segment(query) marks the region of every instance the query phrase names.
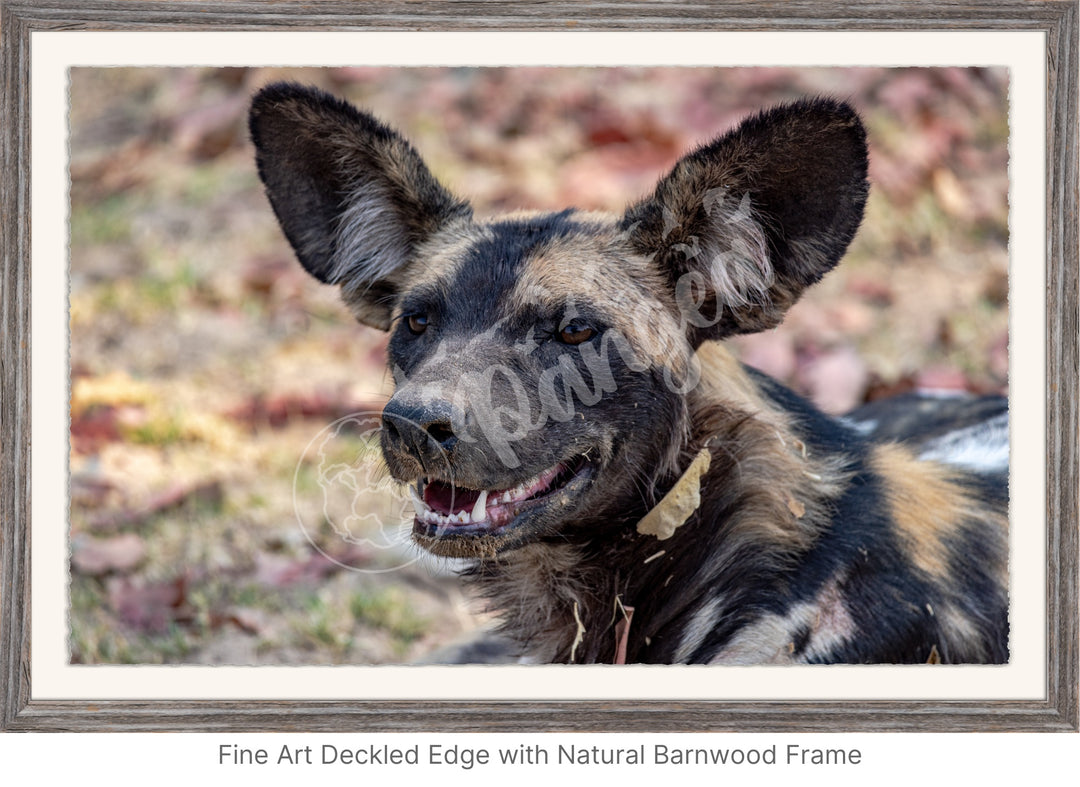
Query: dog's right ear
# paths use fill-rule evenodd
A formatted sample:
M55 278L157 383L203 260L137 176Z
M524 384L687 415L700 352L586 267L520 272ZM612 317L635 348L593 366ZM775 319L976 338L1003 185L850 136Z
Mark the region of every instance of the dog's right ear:
M449 220L471 217L471 207L455 198L437 182L412 146L394 131L349 104L322 91L290 83L274 83L262 89L252 100L249 118L250 133L255 146L258 171L278 221L302 265L320 281L341 285L343 297L361 322L385 330L389 328L392 306L406 279L418 245Z

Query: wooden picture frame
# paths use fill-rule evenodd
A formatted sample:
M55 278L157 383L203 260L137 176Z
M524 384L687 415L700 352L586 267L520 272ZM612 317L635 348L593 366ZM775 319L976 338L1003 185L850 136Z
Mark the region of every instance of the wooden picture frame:
M14 731L568 731L664 732L726 730L755 731L817 729L836 731L1067 731L1080 729L1078 698L1078 497L1080 493L1077 454L1078 308L1077 38L1078 2L1005 0L902 2L868 5L799 0L765 12L749 2L681 3L650 1L598 6L568 2L469 3L466 16L455 5L435 2L311 3L271 2L12 2L0 0L0 32L4 72L0 233L3 269L0 279L0 593L0 729ZM543 31L576 30L884 31L1032 31L1045 33L1047 256L1046 348L1047 630L1044 698L1039 700L887 701L552 701L548 702L410 701L75 701L33 700L31 691L30 496L31 341L30 328L30 37L32 32L60 30L338 30Z

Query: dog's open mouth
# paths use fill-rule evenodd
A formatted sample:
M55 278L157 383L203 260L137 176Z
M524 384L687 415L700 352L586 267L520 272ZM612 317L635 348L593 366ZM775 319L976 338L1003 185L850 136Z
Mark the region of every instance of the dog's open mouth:
M514 486L487 490L479 490L456 486L444 480L430 479L408 488L416 513L413 530L429 538L487 535L505 528L526 513L553 505L558 501L569 502L568 494L581 492L592 478L594 466L582 457L573 460L561 462Z

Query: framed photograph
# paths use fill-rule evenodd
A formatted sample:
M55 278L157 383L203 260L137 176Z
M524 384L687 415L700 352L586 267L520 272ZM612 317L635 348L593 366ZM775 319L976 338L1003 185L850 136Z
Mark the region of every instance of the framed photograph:
M469 18L432 4L58 4L47 10L4 0L3 397L0 399L0 729L258 731L1077 731L1077 7L1073 2L948 4L841 9L827 3L792 4L785 17L760 19L752 3L719 3L659 17L663 4L543 6L531 13L475 3ZM706 475L728 456L746 507L762 506L773 474L801 473L761 525L743 525L744 552L684 555L670 536L712 504ZM668 455L651 446L684 405L687 390L716 383L768 434ZM858 560L954 593L904 598L878 615L881 632L931 625L939 639L872 632L858 615ZM647 543L631 555L544 519L583 488L581 499ZM576 378L561 359L537 384L542 417L506 404L543 343L605 359ZM878 507L897 541L830 544L824 523L856 505ZM475 358L476 374L505 399L460 409L457 394L430 394ZM695 587L713 560L708 582L731 590L774 569L785 592L735 605ZM905 456L1007 474L1008 497L974 482L925 474ZM707 216L723 215L727 247L711 247L697 207L679 215L679 191L710 193ZM613 508L589 485L622 456L629 490ZM802 424L841 429L879 445L856 464L840 433L811 439ZM569 293L547 339L537 310L561 286ZM507 556L553 540L573 544L527 565ZM808 540L775 561L752 562L795 532ZM975 518L1001 524L999 547L968 532ZM951 417L959 431L927 425L979 402L981 421ZM736 257L756 265L699 271L694 260ZM420 342L470 330L417 362ZM885 401L918 401L924 409L885 416ZM661 626L657 601L691 605ZM638 422L625 412L676 394ZM737 173L687 186L686 172ZM790 203L836 201L812 217ZM464 274L471 257L485 254L483 276ZM934 530L909 511L941 513ZM564 430L520 435L521 423Z

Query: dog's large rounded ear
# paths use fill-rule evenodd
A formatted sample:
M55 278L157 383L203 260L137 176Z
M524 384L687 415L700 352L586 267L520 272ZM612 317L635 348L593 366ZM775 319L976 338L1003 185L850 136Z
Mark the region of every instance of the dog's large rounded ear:
M628 208L621 225L636 251L653 258L672 284L692 342L774 327L806 288L820 279L841 258L861 222L868 191L866 134L858 117L848 104L817 98L779 107L750 118L736 129L682 158L659 184L651 197Z
M402 137L364 112L320 90L289 83L276 83L263 88L253 99L248 119L259 173L278 221L302 265L321 281L341 286L343 297L360 321L384 330L389 327L392 303L408 279L408 269L418 245L448 221L471 216L469 204L456 199L436 181L418 154Z

